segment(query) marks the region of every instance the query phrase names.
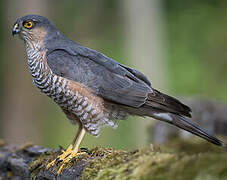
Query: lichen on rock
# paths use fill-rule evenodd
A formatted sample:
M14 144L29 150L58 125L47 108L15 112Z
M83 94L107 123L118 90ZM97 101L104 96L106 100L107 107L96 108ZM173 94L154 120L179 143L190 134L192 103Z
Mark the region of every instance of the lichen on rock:
M60 154L62 149L56 150L49 149L27 144L27 145L17 147L11 145L3 144L0 147L0 178L17 177L24 179L28 178L42 180L52 179L67 180L73 179L90 180L138 180L157 180L161 179L176 180L189 180L194 179L198 180L215 179L219 179L223 180L227 179L227 153L222 149L205 142L206 141L198 141L194 139L190 140L181 140L174 140L163 146L158 147L152 145L135 150L130 151L118 150L110 148L95 148L91 150L81 149L85 153L76 157L65 167L60 176L57 176L57 171L61 164L61 162L55 164L55 166L47 170L46 165Z

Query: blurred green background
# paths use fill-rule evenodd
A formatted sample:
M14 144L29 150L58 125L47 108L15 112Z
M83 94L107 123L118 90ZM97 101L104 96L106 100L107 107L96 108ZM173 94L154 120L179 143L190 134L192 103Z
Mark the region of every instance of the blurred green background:
M48 17L56 26L62 32L75 41L85 46L98 50L120 62L138 69L148 76L154 87L175 96L200 96L220 100L227 100L227 2L220 0L193 0L189 1L183 0L108 0L64 0L0 0L1 9L0 20L0 51L0 79L1 83L0 94L0 137L5 139L9 142L20 143L31 141L37 144L49 147L67 146L71 141L76 131L77 127L71 125L59 108L48 98L40 93L32 84L31 77L27 68L25 51L23 45L18 39L11 36L11 29L13 24L18 17L28 14L38 14ZM156 122L150 118L143 119L134 117L130 117L127 121L119 121L119 128L113 129L107 127L102 129L100 137L95 138L88 134L82 143L82 147L104 146L125 149L131 149L148 143L146 135L148 123Z

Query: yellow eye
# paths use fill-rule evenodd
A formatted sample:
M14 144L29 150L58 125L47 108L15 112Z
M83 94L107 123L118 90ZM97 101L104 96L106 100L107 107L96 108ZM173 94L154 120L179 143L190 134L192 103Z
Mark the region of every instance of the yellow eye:
M24 27L28 29L31 29L33 26L33 22L31 21L25 21L23 24Z

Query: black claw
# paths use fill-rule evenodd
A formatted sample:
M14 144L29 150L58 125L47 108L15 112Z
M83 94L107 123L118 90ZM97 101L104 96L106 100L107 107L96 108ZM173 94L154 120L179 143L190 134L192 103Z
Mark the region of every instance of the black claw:
M58 157L56 160L56 165L59 166L57 165L63 161L64 160L60 160Z
M69 155L65 156L66 159L70 154L67 154Z

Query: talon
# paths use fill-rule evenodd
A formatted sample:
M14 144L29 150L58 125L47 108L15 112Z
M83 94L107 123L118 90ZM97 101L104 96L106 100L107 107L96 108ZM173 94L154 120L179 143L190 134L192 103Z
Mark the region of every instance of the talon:
M60 159L58 156L55 161L57 162L61 160Z
M78 153L73 150L72 146L68 146L70 147L66 149L68 150L65 151L54 160L49 163L46 167L46 169L48 169L56 164L58 166L60 164L61 164L57 172L58 176L60 175L66 165L75 157L79 155L87 154L85 153L87 152L82 152Z
M59 160L57 161L56 162L57 167L59 164L60 163L64 160Z
M58 177L61 173L63 169L64 165L63 163L62 167L61 165L58 171L57 172Z
M68 155L65 159L61 160L63 161L61 166L60 167L57 172L58 176L59 176L64 168L73 158L79 156L77 155L82 155L87 153L85 152L78 153L76 152L72 152L72 153Z
M47 171L50 167L54 166L56 160L54 160L50 162L46 167Z
M61 162L72 153L73 149L73 145L70 145L66 150L62 150L62 154L60 155L55 159L49 163L46 167L47 171L51 166L52 168L55 164L56 162L57 165Z
M86 154L86 152L82 152L78 153L79 146L86 132L86 130L80 126L78 132L74 138L73 142L72 143L66 150L62 150L62 154L58 156L55 160L51 161L46 167L46 169L48 169L56 164L58 166L59 163L61 163L60 167L57 172L58 177L59 176L63 170L63 169L72 159L78 155L82 154ZM74 145L76 140L77 140L77 142L74 149L73 148ZM78 137L78 141L77 139Z
M71 158L69 157L66 159L64 159L62 164L57 172L58 176L60 175L63 169L67 164L68 163L70 162Z

